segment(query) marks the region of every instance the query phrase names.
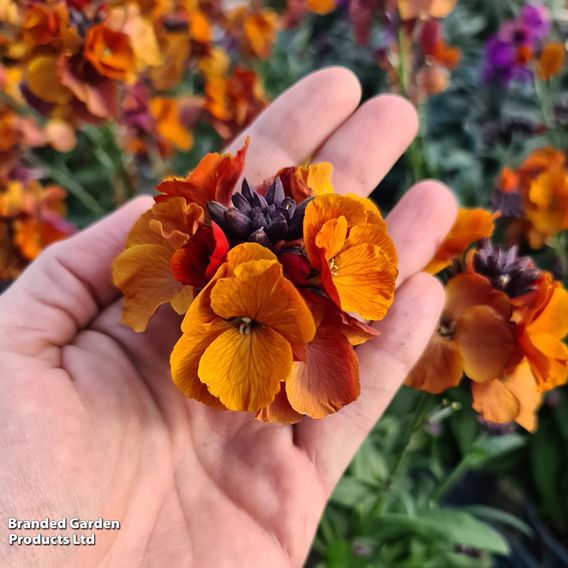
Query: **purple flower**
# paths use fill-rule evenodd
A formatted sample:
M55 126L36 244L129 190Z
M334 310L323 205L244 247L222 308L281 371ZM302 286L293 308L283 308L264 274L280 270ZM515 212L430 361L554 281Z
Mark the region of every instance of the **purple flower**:
M515 57L515 48L510 42L502 40L497 37L493 37L487 42L485 50L485 62L482 73L484 82L497 82L506 86L514 77Z
M537 40L542 40L549 34L551 27L551 19L549 9L542 5L532 5L530 4L523 7L520 14L520 20L530 31L533 37Z

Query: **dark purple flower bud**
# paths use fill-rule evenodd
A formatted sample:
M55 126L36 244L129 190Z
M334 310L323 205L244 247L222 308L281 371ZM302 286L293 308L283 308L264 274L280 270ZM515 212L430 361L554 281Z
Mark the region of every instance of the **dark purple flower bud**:
M253 195L253 206L259 208L264 211L268 206L268 204L266 200L263 196L256 192Z
M530 257L517 257L517 247L513 247L507 250L493 244L485 238L480 244L473 258L473 265L476 272L488 278L494 288L502 291L512 298L520 296L535 290L537 286L536 282L540 276L540 272Z
M272 248L272 244L263 227L251 233L248 239L249 242L255 242L264 246L268 248Z
M492 199L492 207L494 211L499 211L504 217L513 218L522 218L523 214L522 198L520 194L516 192L507 192L499 190L495 192L495 193Z
M242 185L241 192L242 194L248 202L252 205L253 203L253 192L247 180L245 179L244 178Z
M242 239L246 238L250 234L251 228L251 221L248 216L237 209L231 208L225 212L226 225L230 233Z
M270 186L266 194L266 201L270 204L279 204L286 198L285 193L283 185L280 177L277 177L273 183Z
M251 223L251 230L254 231L258 229L266 226L266 219L264 213L258 208L254 208L251 212L249 216Z
M272 218L270 222L266 228L266 232L272 243L276 243L282 240L286 235L288 231L288 224L287 220L284 215L280 214Z
M207 210L212 220L216 223L225 231L225 213L229 210L225 206L215 201L211 201L206 204Z
M234 206L241 211L245 213L248 213L252 211L252 206L247 200L242 193L235 193L231 199Z

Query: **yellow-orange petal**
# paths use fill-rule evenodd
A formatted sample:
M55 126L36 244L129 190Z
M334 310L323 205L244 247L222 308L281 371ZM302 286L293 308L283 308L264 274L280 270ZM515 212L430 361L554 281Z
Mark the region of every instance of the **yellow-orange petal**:
M445 239L438 249L434 257L427 265L424 270L432 274L436 274L450 265L453 259L465 251L472 243L483 238L488 238L492 235L494 228L495 214L483 209L465 209L461 208L458 212L457 218L453 226Z
M188 287L175 280L171 271L170 261L173 250L169 245L144 244L134 246L123 251L115 260L113 264L113 279L115 284L124 294L124 303L123 322L134 330L140 332L145 330L149 320L159 306L165 303L171 303L178 313L183 313L189 306L191 296L187 292Z
M482 305L468 308L456 322L455 331L455 341L459 346L463 361L464 371L469 378L477 382L484 382L502 376L508 364L514 355L516 346L514 334L514 327L500 314L490 307Z
M307 344L315 336L315 325L313 317L306 303L294 285L283 276L280 262L269 260L257 260L244 263L236 267L234 271L235 276L218 280L211 290L211 307L218 316L228 319L246 316L266 327L271 327L293 344Z
M343 311L356 313L363 318L378 321L384 317L393 300L397 273L396 267L385 253L379 247L372 244L363 244L347 249L333 259L334 266L331 270L332 276L331 280L339 298L340 306Z
M306 6L307 10L313 13L320 15L324 15L329 13L336 8L336 0L306 0Z
M183 334L174 347L170 357L170 362L172 377L175 384L187 397L197 400L214 408L223 409L222 403L210 393L206 385L198 378L198 368L201 357L210 344L232 325L222 320L216 320L209 323L200 323L196 322Z
M511 374L500 380L493 380L486 383L472 383L473 408L483 416L485 420L498 423L504 423L514 421L529 431L534 431L536 427L536 413L542 402L542 395L539 391L528 363L525 359Z
M566 59L566 48L563 42L552 42L545 45L537 62L537 77L541 80L549 80L563 71Z
M382 228L386 231L387 226L385 221L379 209L375 203L371 199L362 197L354 194L348 194L350 198L362 203L365 209L367 216L366 223L370 224L377 225Z
M258 412L256 418L259 420L266 422L284 424L295 424L302 420L303 416L294 410L290 404L287 397L285 387L285 383L281 383L281 388L272 403Z
M277 259L276 255L269 249L257 243L242 243L229 251L227 255L227 266L231 274L233 274L236 267L247 262L254 260L267 260L276 261Z
M323 323L318 329L314 340L308 344L306 360L301 362L294 362L291 374L286 382L286 392L292 408L301 414L305 414L313 418L322 418L336 411L355 400L360 395L359 370L358 361L353 348L347 339L335 325Z
M378 246L395 267L398 261L396 249L392 240L386 231L386 223L371 223L369 222L353 227L349 233L349 236L345 245L346 248L355 246L361 244L369 243Z
M315 245L324 252L324 256L328 260L339 254L344 246L347 234L347 221L343 215L335 219L331 219L324 224L316 236Z
M463 361L457 344L453 341L445 339L434 333L424 352L409 374L405 382L407 386L433 394L441 393L448 389L458 385L463 375Z
M500 424L514 422L520 412L520 403L509 389L498 379L494 379L483 383L472 383L472 406L485 420Z
M348 196L331 193L317 196L310 202L306 208L304 220L304 242L310 263L316 268L319 268L321 263L319 250L316 244L316 238L323 225L328 221L332 219L336 219L342 216L346 219L348 228L365 222L367 218L365 206L358 200Z
M277 332L269 327L264 326L253 329L247 334L240 333L236 327L226 330L208 346L199 363L198 373L200 380L208 386L209 391L230 410L257 412L272 403L280 389L280 382L287 379L292 368L292 350L288 341Z

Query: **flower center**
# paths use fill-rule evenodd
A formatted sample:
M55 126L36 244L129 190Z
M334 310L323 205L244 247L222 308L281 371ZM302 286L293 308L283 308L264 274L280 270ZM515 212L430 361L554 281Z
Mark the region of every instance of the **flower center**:
M444 317L442 317L440 321L437 329L437 333L443 338L448 340L452 340L454 335L455 327L455 323L452 321Z
M330 271L333 277L337 276L338 270L338 266L334 257L328 261Z
M239 333L242 335L248 336L254 328L259 326L258 322L247 316L242 316L244 317L234 319L234 323L237 328L238 326Z

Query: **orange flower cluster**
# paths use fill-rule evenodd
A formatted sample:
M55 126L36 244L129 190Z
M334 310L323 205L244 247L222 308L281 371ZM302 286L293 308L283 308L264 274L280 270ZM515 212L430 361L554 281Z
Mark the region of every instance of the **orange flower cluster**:
M546 147L533 151L517 170L506 168L501 172L497 200L516 198L520 207L516 215L524 220L518 225L527 238L529 245L532 249L539 249L546 245L555 235L568 229L568 161L566 153L551 147Z
M159 305L167 304L184 317L181 336L171 355L171 368L174 384L187 396L215 408L251 412L260 420L284 423L296 423L304 416L320 419L352 402L359 394L359 372L354 347L378 335L362 318L381 320L393 301L398 257L379 210L369 199L332 193L331 164L324 163L285 168L256 188L244 181L240 192L234 191L243 172L248 142L235 155L210 153L184 178L166 178L159 186L154 206L137 221L128 238L125 249L114 262L114 281L124 294L124 323L137 331L143 331Z
M18 97L23 95L26 104L47 118L68 124L72 128L111 119L123 126L125 131L125 145L129 150L139 152L158 150L166 155L176 150L187 151L193 144L191 130L199 118L211 120L226 138L231 136L263 108L265 99L256 75L252 72L229 74L229 57L220 45L236 45L247 58L268 58L275 40L278 27L276 14L270 10L241 8L225 13L213 2L113 0L103 2L84 0L57 0L16 2L7 0L0 14L0 48L4 61L10 62L10 71L20 75ZM177 89L190 73L197 73L198 81L205 82L205 92L214 92L221 81L225 85L222 93L215 93L216 100L184 94L167 95L167 91Z
M4 182L0 189L0 281L10 281L17 277L30 261L36 258L44 247L67 236L74 231L74 227L64 221L65 208L64 204L65 192L58 186L43 187L38 181L12 178Z
M440 393L459 384L464 376L470 380L474 409L488 421L498 423L516 422L531 432L536 426L536 413L544 392L566 383L568 379L568 347L562 342L568 331L568 292L548 273L540 271L529 257L518 257L516 248L506 250L491 244L487 239L492 233L492 215L482 210L462 210L448 239L442 245L430 267L435 271L446 266L449 255L453 253L454 265L446 285L446 302L438 327L425 351L407 379L409 386L432 393ZM470 244L481 237L485 239L465 253Z

